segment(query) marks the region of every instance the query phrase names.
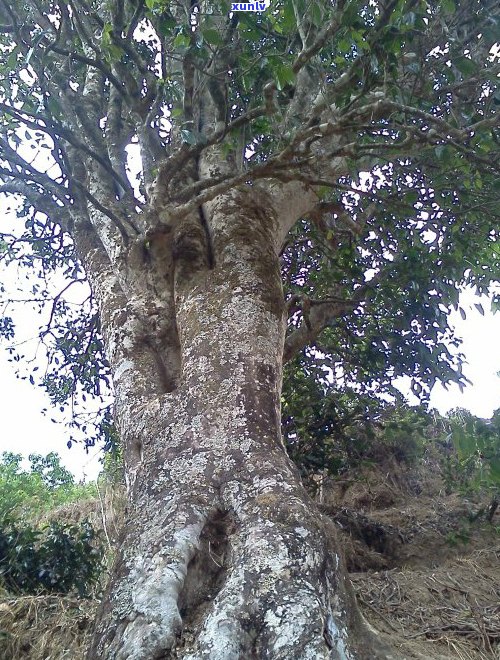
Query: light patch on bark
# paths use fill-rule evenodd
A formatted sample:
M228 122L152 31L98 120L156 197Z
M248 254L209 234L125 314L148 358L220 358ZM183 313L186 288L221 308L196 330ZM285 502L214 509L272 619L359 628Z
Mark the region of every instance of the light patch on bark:
M134 370L134 362L129 359L124 359L115 367L114 374L114 380L121 380L125 373Z
M348 638L348 630L344 627L339 627L330 613L326 618L325 634L328 636L330 643L337 653L336 657L339 660L350 660L354 657L348 650L346 642Z
M284 452L280 431L281 356L285 330L284 305L276 246L272 245L277 217L266 206L252 217L252 197L241 191L211 205L209 214L214 237L215 268L189 271L185 280L175 280L176 318L182 353L182 374L177 389L135 407L118 397L119 417L124 437L142 448L135 467L135 485L131 491L130 520L109 602L114 609L108 620L118 622L114 630L104 616L90 657L94 660L152 660L173 653L190 660L227 660L267 656L276 660L350 660L353 646L345 631L351 625L350 608L355 606L339 575L342 568L332 551L331 533L303 490L298 474ZM123 323L117 313L110 335L118 378L132 386L134 373L120 355ZM182 613L184 628L195 633L185 646L176 648ZM135 310L126 309L129 317L142 314L138 300ZM136 345L125 348L137 356ZM243 216L237 216L239 203Z
M173 645L182 626L182 620L178 607L179 594L184 584L189 564L198 547L200 534L204 524L204 519L200 517L198 522L182 526L173 518L165 531L169 540L164 547L152 552L147 541L149 534L145 532L146 539L141 538L141 546L148 555L139 551L129 562L129 571L127 577L115 594L113 600L114 616L128 621L120 640L116 640L112 658L119 660L151 660ZM158 543L157 530L154 525L150 543Z

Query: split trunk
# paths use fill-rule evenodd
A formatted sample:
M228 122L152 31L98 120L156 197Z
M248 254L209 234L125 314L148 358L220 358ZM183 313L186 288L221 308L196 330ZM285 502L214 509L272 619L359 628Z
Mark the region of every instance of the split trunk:
M137 262L133 276L146 287L150 308L172 315L168 324L156 323L156 336L129 337L131 305L121 315L106 308L110 293L99 295L104 332L117 383L116 416L124 446L129 502L121 546L98 617L89 659L146 660L175 657L217 660L261 658L303 659L392 657L375 649L380 644L361 619L336 545L333 524L319 513L303 488L296 468L287 457L280 432L280 404L286 315L281 280L276 212L264 192L248 187L216 199L205 211L210 218L210 231L200 217L190 218L172 230L172 236L152 239L147 260ZM162 272L173 272L170 312L157 286ZM141 395L134 404L134 386ZM128 341L128 358L122 357Z

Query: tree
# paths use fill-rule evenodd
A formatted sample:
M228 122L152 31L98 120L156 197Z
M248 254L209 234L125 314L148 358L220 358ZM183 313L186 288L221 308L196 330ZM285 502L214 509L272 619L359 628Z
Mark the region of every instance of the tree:
M89 279L94 300L62 326L62 317L70 310L62 291L53 298L49 323L42 331L54 367L43 380L54 401L62 405L79 394L97 394L110 372L114 391L114 416L124 454L130 504L121 546L98 618L89 658L138 659L167 657L184 629L182 658L301 658L392 657L379 636L364 626L335 546L334 531L309 499L284 448L279 425L283 361L299 360L295 368L322 372L343 386L370 392L389 388L394 375L409 374L414 392L424 398L434 380L465 382L446 313L458 303L459 286L472 283L482 293L498 275L499 61L498 2L473 0L364 2L357 0L278 0L261 12L246 12L224 0L109 0L1 1L1 191L9 195L26 229L3 237L4 258L49 270L62 264L69 280ZM3 335L13 335L12 318L3 318ZM99 431L112 429L108 410ZM33 297L45 299L40 284Z

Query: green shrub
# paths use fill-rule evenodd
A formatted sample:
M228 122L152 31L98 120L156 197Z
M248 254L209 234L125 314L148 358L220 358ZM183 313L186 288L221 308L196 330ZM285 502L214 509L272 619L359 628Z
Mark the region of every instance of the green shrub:
M445 465L445 478L449 483L449 489L456 489L474 491L481 489L489 489L495 498L500 491L500 410L495 411L490 421L476 417L466 410L458 409L450 412L448 418L444 423L446 438L452 444L455 454L448 461L449 465Z
M48 592L67 593L75 591L81 596L86 596L99 577L102 567L103 548L91 524L87 521L77 525L70 525L53 522L44 529L38 529L26 524L22 525L13 521L4 521L0 526L0 581L6 590L15 593L31 593Z
M322 471L334 476L367 463L385 464L390 457L401 463L412 463L422 455L425 447L427 428L434 419L421 408L413 408L403 403L389 404L349 390L336 388L325 378L296 361L286 367L284 374L284 394L282 404L282 425L285 447L304 478Z

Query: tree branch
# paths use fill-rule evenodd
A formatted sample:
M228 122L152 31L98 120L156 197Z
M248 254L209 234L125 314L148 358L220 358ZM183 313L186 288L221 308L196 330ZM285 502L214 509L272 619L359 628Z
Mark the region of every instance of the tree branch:
M351 311L359 304L359 300L344 300L340 298L317 300L311 300L306 298L302 298L301 303L303 318L301 325L288 336L285 341L283 356L283 361L286 363L291 359L301 350L313 342L325 328L331 325L334 319L338 318Z

